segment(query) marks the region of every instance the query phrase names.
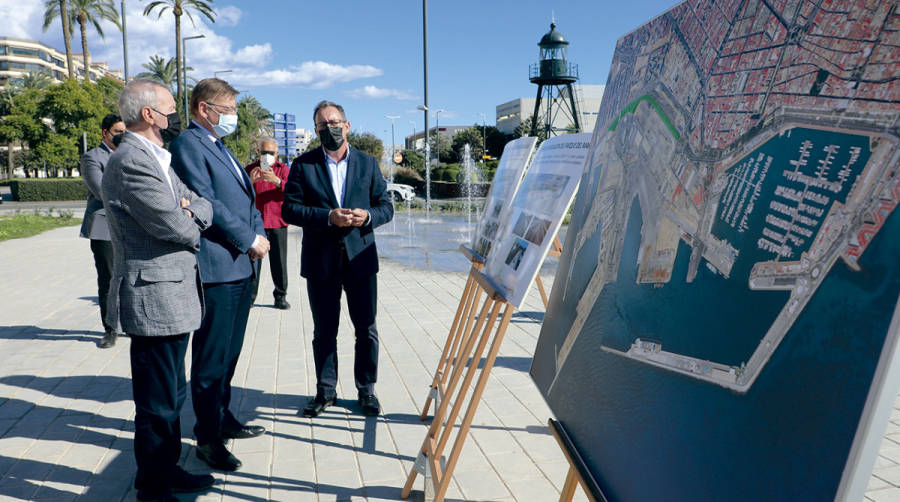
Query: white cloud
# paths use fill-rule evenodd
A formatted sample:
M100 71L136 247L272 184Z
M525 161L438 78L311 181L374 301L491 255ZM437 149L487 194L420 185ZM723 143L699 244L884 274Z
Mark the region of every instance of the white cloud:
M229 27L237 25L242 16L242 12L239 8L232 6L225 6L220 8L215 9L216 13L216 23L217 25Z
M200 15L194 15L194 24L183 18L182 37L188 37L203 34L204 38L186 41L186 64L194 69L188 75L198 79L212 76L215 71L233 70L222 76L236 86L298 86L316 89L324 89L340 83L383 75L382 69L367 65L342 65L319 61L309 61L285 68L269 68L275 52L269 41L235 48L231 39L213 31L218 26L236 26L242 17L242 11L233 5L216 9L217 19L215 25ZM128 51L130 72L132 76L143 71L142 64L148 62L151 56L158 55L167 59L175 56L174 20L170 9L158 19L156 15L143 17L144 6L130 2L127 6ZM38 40L63 52L61 30L58 24L50 27L45 34L41 27L43 20L43 0L0 0L0 19L4 20L4 32L1 36ZM93 61L108 62L110 69L122 69L123 56L121 32L109 22L102 24L107 37L102 40L92 27L88 31L88 43ZM74 52L80 52L80 37L77 30L72 42Z
M370 85L355 89L349 92L349 96L356 98L367 98L380 99L392 97L401 100L414 100L418 97L414 95L411 90L385 89Z
M253 86L301 86L313 89L323 89L331 87L335 84L363 78L368 78L382 75L384 71L369 65L356 65L342 66L320 61L307 61L297 66L293 66L287 69L280 69L258 72L241 70L236 70L231 79L240 85Z

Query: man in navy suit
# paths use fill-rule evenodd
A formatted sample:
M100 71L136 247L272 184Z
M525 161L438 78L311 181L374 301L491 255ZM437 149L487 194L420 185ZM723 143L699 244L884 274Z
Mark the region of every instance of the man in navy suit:
M285 222L303 227L301 254L301 276L306 278L310 307L314 323L313 350L317 381L317 394L301 412L304 417L315 417L335 402L338 366L336 344L342 291L346 294L350 318L354 325L355 341L354 378L363 415L374 416L380 412L380 405L374 394L374 385L377 379L378 337L376 326L378 260L373 229L393 219L393 208L386 191L386 185L376 159L348 145L347 138L350 126L341 105L324 100L315 107L313 116L316 133L323 146L310 151L294 160L285 189L282 216Z
M242 347L251 301L253 279L258 270L258 260L265 256L269 248L261 216L255 206L255 193L251 182L242 166L220 139L235 131L237 120L235 98L239 92L222 80L213 78L200 81L192 92L190 107L192 120L190 127L171 143L172 167L187 186L210 202L213 208L213 223L202 235L198 259L206 304L206 313L199 329L195 331L192 343L191 390L196 420L194 431L197 442L197 456L215 469L235 471L242 463L226 449L225 441L229 439L254 437L266 432L262 426L247 426L238 421L229 409L232 379Z

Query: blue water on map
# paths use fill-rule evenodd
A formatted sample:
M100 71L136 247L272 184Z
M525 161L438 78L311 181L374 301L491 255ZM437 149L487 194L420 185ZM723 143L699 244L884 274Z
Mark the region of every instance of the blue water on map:
M604 351L602 345L625 351L637 336L661 339L665 350L730 364L746 361L787 299L787 291L750 291L746 282L752 263L774 259L776 254L756 247L776 186L799 187L782 174L804 140L811 139L819 151L811 152L806 165L815 168L823 147L836 142L847 153L850 146L861 146L859 155L868 155L867 138L828 132L793 129L791 136L777 137L747 156L770 155L774 158L743 233L720 219L712 233L733 242L740 253L729 279L709 269L703 261L693 283L685 283L690 247L680 244L671 282L660 288L635 284L642 220L638 198L629 205L626 234L616 281L604 287L550 392L547 387L553 376L555 351L569 331L580 295L596 262L599 239L593 236L578 257L570 284L560 275L553 287L574 290L566 299L554 294L544 324L531 372L557 417L576 440L576 445L610 501L713 500L746 501L833 500L900 293L900 218L894 211L859 260L860 271L855 271L838 259L749 390L743 394ZM858 172L845 173L845 186L831 193L823 211L845 198ZM795 254L782 260L796 260L810 243L794 243L784 250ZM586 213L576 207L571 226L578 229ZM560 270L567 270L573 257L567 252L560 261ZM833 162L836 172L850 157L841 157ZM861 170L867 157L857 160Z

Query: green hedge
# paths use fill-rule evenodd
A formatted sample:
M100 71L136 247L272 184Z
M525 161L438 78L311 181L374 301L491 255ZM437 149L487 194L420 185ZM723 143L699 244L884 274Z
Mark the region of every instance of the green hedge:
M73 200L87 200L87 191L81 178L52 178L50 179L22 179L14 180L9 184L14 201L50 201Z

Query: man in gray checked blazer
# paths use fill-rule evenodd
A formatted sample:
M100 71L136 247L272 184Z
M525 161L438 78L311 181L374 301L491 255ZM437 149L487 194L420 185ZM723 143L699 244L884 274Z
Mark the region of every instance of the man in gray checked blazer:
M200 234L212 221L211 204L187 188L170 168L171 155L161 145L180 126L174 100L166 88L150 81L134 80L126 85L119 99L120 113L128 129L118 148L110 158L103 176L102 191L114 252L114 271L110 287L108 313L110 324L119 323L131 339L130 352L134 401L136 405L134 450L137 462L137 500L177 501L172 493L202 491L215 483L213 476L189 474L178 465L181 449L180 413L186 394L184 359L190 332L200 326L203 310L203 299L196 254L200 244Z
M120 117L115 114L109 114L101 121L101 130L102 140L100 145L84 153L80 162L80 170L88 195L86 208L80 232L81 237L89 239L97 274L98 296L101 318L105 333L103 337L97 344L99 348L108 348L115 345L117 335L116 327L109 324L106 319L106 312L109 284L111 278L113 265L113 254L101 191L102 176L110 155L116 148L114 138L125 132L126 128Z

